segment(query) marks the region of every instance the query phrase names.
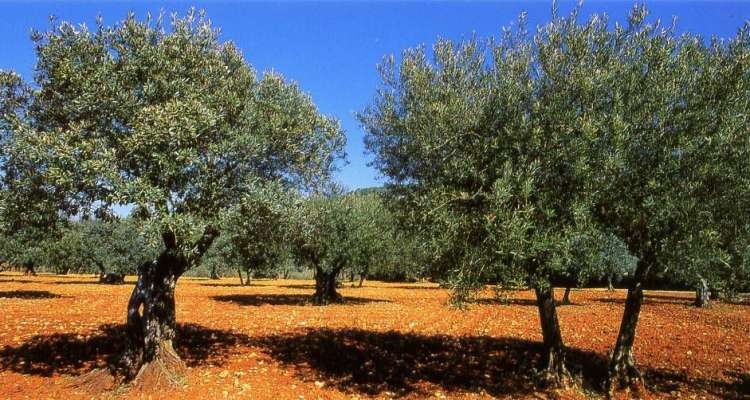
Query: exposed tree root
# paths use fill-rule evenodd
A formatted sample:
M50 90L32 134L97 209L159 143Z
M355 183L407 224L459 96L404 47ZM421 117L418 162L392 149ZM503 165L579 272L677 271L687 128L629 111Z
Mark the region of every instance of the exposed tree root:
M564 358L561 354L557 354L553 351L550 351L546 365L537 375L536 378L541 387L564 389L573 386L573 380L571 375L565 365Z
M337 292L331 293L325 295L321 294L315 294L312 299L312 303L316 305L323 305L343 303L344 299L342 295Z
M175 388L181 388L187 383L186 379L187 367L177 354L174 349L171 341L163 341L158 345L155 356L153 360L142 365L136 376L130 385L133 390L144 391L168 387Z
M133 380L129 381L123 376L117 373L116 368L99 368L80 376L73 381L70 386L81 389L93 395L99 395L107 392L126 393L132 390L142 392L153 392L167 388L183 388L186 384L187 367L174 350L171 341L164 341L158 345L154 359L142 365Z
M95 395L106 392L113 391L118 388L117 380L110 370L105 368L98 368L74 379L69 386L82 389L86 392Z
M647 393L642 375L635 365L631 357L626 356L617 362L613 362L610 366L609 375L607 383L607 391L609 398L629 398L642 399L647 397Z

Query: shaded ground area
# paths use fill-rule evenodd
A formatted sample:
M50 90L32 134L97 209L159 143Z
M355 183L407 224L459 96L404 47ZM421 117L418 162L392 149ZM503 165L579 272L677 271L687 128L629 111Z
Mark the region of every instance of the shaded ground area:
M239 305L246 306L277 305L307 305L311 304L312 298L312 294L308 295L297 294L279 295L275 294L263 295L248 295L242 294L240 295L230 295L214 296L210 298L217 301L235 303ZM372 299L348 296L343 299L345 304L357 305L378 302L387 302L387 300L377 299Z
M0 349L0 370L9 370L23 374L38 375L48 377L57 374L79 375L93 369L106 367L123 350L122 346L126 338L125 325L102 325L96 333L85 335L70 333L62 333L34 336L18 346L10 346ZM226 359L228 350L240 343L247 344L249 342L246 336L233 334L229 332L206 328L196 324L179 324L176 341L176 349L189 367L196 367L209 362L213 365L219 365Z
M13 290L11 291L0 291L0 298L32 299L49 299L63 297L48 291L38 290Z
M558 308L564 339L569 347L568 362L580 386L566 391L546 391L534 385L535 367L539 359L541 337L533 294L527 291L503 292L508 297L497 299L489 289L464 311L447 307L448 292L430 284L390 284L366 281L363 288L341 287L346 303L324 307L310 306L311 281L254 281L251 287L238 286L230 276L209 287L207 280L184 279L177 285L178 352L190 367L187 387L176 391L117 395L124 398L300 399L431 398L467 399L484 398L531 399L544 398L601 399L607 353L614 343L625 295L625 291L573 290L570 296L574 306ZM3 272L0 276L0 399L36 398L83 399L92 396L69 385L72 377L106 365L121 351L125 310L131 286L98 285L92 276L51 276L29 277ZM748 340L750 321L747 305L715 303L709 310L691 308L692 292L647 292L636 343L636 356L653 398L750 399L750 344Z
M425 381L449 391L468 391L486 393L495 396L516 396L533 393L535 377L534 369L539 359L542 343L512 338L435 336L396 332L375 332L358 329L310 329L303 333L288 334L264 338L262 342L272 356L286 364L302 367L299 373L302 377L317 376L342 391L375 395L388 392L401 396L410 395L429 396ZM580 369L594 372L586 377L588 381L602 382L601 367L605 362L604 358L592 352L570 350L569 360Z

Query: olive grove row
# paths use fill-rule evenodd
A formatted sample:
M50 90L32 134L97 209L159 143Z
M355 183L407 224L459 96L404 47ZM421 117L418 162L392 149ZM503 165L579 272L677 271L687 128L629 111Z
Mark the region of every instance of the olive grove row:
M197 11L168 23L131 16L113 26L98 25L93 29L55 21L48 31L33 33L37 60L33 83L12 72L0 72L0 139L2 256L10 265L46 264L59 272L88 272L93 265L105 281L109 273L136 273L138 278L128 305L127 348L111 371L124 383L159 369L178 380L181 362L172 345L175 333L175 284L184 273L200 265L214 273L271 274L287 268L310 268L316 277L315 304L342 300L335 287L339 275L435 279L452 288L457 301L464 301L487 284L531 287L536 294L544 345L543 380L561 386L570 380L552 285L572 286L627 276L628 293L621 326L610 364L610 389L616 389L641 380L632 352L645 284L658 275L698 289L704 302L709 286L725 293L747 289L750 259L750 28L747 24L731 39L710 39L676 34L674 27L648 21L646 8L637 6L622 25L597 14L583 21L576 10L528 32L524 15L498 38L436 42L430 49L419 47L385 59L380 66L382 82L371 105L359 115L375 166L388 181L383 189L344 194L331 180L344 155L345 137L337 119L321 114L307 94L277 73L257 74L231 42L220 42L217 30ZM117 207L129 209L127 218L114 211Z

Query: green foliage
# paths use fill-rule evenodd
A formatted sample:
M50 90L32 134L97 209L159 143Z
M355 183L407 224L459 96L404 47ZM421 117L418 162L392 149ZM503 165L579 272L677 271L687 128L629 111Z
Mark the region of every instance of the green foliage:
M343 155L344 136L336 120L320 115L309 96L274 72L259 77L231 42L219 42L219 33L202 14L191 10L184 18L175 16L167 27L161 19L140 21L132 14L113 27L98 23L94 30L66 22L54 23L47 32L33 34L37 52L35 86L22 118L3 118L5 132L10 132L11 163L32 165L34 174L19 175L19 186L32 186L37 179L56 194L47 203L69 215L91 216L107 214L113 205L133 205L135 218L145 219L154 232L173 231L182 245L193 243L206 225L217 224L224 210L241 203L243 196L253 191L256 181L280 181L289 186L314 185L329 178L337 159ZM4 89L4 109L10 103Z
M131 219L109 221L91 220L72 223L69 227L63 229L60 238L52 245L49 263L59 272L98 273L113 272L119 274L135 274L137 267L145 262L156 258L159 248L149 244L149 240L144 237L139 226Z
M335 194L329 195L315 194L307 198L298 198L290 208L286 225L287 233L287 240L290 244L292 253L297 263L318 270L329 272L340 271L351 263L352 255L350 242L353 238L351 234L352 230L353 208L349 198Z
M375 165L397 184L408 184L403 204L413 209L407 214L416 219L412 225L422 225L436 255L434 262L457 288L473 288L488 280L523 275L533 284L544 284L551 274L560 271L569 240L590 225L587 200L591 170L585 152L589 138L578 129L559 129L560 125L576 119L568 111L566 93L568 88L557 83L567 72L548 62L555 47L544 45L557 39L553 30L540 31L534 39L538 46L533 46L520 19L520 31L507 33L496 42L474 39L458 44L445 40L435 43L431 61L424 48L406 51L398 68L391 57L381 67L383 82L375 104L360 117L368 130L367 145L376 155ZM569 64L594 62L580 57Z
M0 240L0 259L5 263L18 267L27 264L32 264L36 266L43 265L48 265L50 258L50 250L53 246L55 238L44 231L31 227L27 227L22 229L17 230L12 234L3 236Z
M425 48L406 50L398 64L390 56L380 66L382 81L375 102L360 117L368 132L365 144L376 156L374 164L402 193L397 205L414 226L421 226L436 256L432 265L451 278L459 293L492 279L513 280L522 275L532 285L546 285L551 275L589 276L595 258L612 259L594 247L579 245L606 232L613 232L644 265L687 265L683 261L702 259L705 267L720 260L738 269L739 262L727 260L727 253L736 254L737 233L746 228L750 184L747 172L750 93L748 25L729 41L712 40L708 45L692 35L677 36L672 28L646 22L646 8L634 7L627 24L609 28L608 18L596 15L579 23L578 8L566 17L556 16L529 36L522 14L516 30L505 30L503 36L485 41L474 38L460 43L440 39L429 54ZM606 238L604 246L620 252L618 270L634 260Z
M285 256L289 251L285 241L283 225L293 196L280 184L270 184L263 186L259 186L242 197L241 201L227 212L222 223L222 234L207 254L203 262L207 268L224 272L240 270L262 275L269 275L280 267Z
M610 60L600 72L588 71L605 89L596 94L601 107L587 110L598 138L596 188L594 199L597 220L615 233L643 263L644 273L654 268L702 269L707 272L720 263L740 263L727 257L739 243L739 233L746 230L750 201L747 168L750 153L748 113L750 86L750 45L747 25L732 39L727 41L713 40L708 43L689 35L676 36L672 28L645 22L646 8L636 7L631 14L628 26L619 27L609 34Z

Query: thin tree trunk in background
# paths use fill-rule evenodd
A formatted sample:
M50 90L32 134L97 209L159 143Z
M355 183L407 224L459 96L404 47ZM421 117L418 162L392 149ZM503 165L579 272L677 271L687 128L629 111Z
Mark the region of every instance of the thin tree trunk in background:
M251 270L248 270L246 274L247 276L244 285L246 286L250 286L251 284L251 280L252 274Z
M639 260L637 266L632 283L628 290L624 311L615 347L610 360L607 387L608 393L633 385L642 386L642 377L636 366L633 351L637 325L643 301L643 283L649 272L653 259L649 253Z
M24 275L27 275L36 276L35 267L34 262L28 261L27 261L23 263L24 271Z
M217 270L217 266L215 265L216 264L212 265L210 272L210 279L212 280L216 280L220 279L220 277Z
M570 287L566 287L564 293L561 303L561 304L565 305L569 305L571 304L570 297L571 288Z
M607 290L610 292L614 291L613 283L612 281L612 277L613 276L609 275L607 277Z
M710 299L711 293L706 279L699 275L696 290L696 298L694 304L696 307L703 308L709 307L710 303Z
M238 268L238 273L240 281L240 285L243 286L245 285L244 280L242 273L241 268Z
M560 387L569 385L570 380L570 376L565 365L565 352L558 318L557 316L553 288L548 284L544 285L538 285L534 288L538 307L543 338L543 343L544 347L540 369L543 373L543 380L548 384Z

